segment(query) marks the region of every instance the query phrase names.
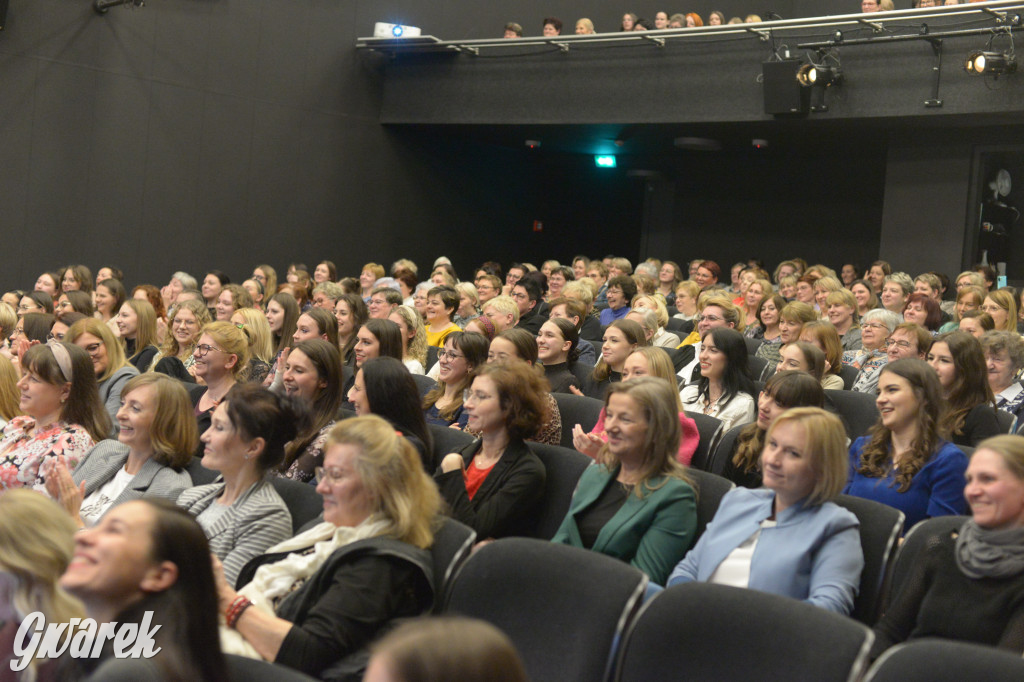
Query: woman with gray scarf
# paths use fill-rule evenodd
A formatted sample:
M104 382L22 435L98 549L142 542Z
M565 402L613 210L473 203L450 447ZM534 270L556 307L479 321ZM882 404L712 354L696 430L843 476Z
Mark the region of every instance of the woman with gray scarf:
M965 496L973 514L956 533L937 533L923 544L920 556L907 580L874 630L876 638L872 656L877 657L887 648L903 641L923 637L937 637L978 643L1009 649L1019 654L1024 650L1024 437L1001 435L981 441L971 459L966 474Z

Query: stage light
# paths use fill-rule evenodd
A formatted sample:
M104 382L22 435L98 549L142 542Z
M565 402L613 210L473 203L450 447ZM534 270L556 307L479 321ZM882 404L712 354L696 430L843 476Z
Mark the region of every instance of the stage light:
M815 86L826 87L838 82L842 76L841 72L838 66L826 66L809 63L801 66L798 70L796 76L799 83L805 87L811 87Z
M1017 65L1014 55L1010 53L979 50L971 53L965 61L965 70L969 73L977 75L997 75L1016 72Z
M599 168L616 168L616 157L613 155L595 155L594 159L595 161L595 165Z
M419 37L421 34L421 29L417 27L398 24L393 24L382 22L377 22L374 27L374 38L398 38Z

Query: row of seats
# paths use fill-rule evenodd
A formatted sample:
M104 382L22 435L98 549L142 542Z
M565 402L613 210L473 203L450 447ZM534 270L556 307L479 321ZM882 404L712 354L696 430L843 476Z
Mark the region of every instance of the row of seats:
M852 680L953 682L968 679L1024 679L1024 660L988 647L952 642L915 642L895 647L867 670L867 658L874 636L865 624L783 596L713 584L691 583L670 587L643 603L648 580L642 572L620 561L584 550L522 538L505 538L480 548L459 568L445 596L444 611L487 620L508 634L522 655L528 674L534 682L616 681L627 682L671 679L718 680L726 679L848 681ZM897 563L913 565L915 548L904 545Z

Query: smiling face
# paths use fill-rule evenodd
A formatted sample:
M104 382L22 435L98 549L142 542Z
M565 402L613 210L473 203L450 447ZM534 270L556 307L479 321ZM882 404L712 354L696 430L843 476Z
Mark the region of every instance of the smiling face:
M136 337L138 318L137 314L131 306L126 303L121 306L116 319L116 322L120 336L124 338L132 339Z
M549 276L548 281L548 286L549 294L554 297L559 295L566 282L565 276L561 272L557 272Z
M392 311L394 307L387 303L387 298L383 292L372 294L367 305L370 319L387 319L389 315Z
M572 342L564 339L559 328L553 323L547 322L542 325L537 337L538 355L541 362L547 365L565 362Z
M195 360L194 369L195 375L210 384L228 375L237 360L237 356L225 353L217 347L212 338L207 334L202 334L192 354Z
M607 290L606 295L609 307L613 310L618 310L626 305L626 298L620 286L610 286Z
M104 286L96 287L94 294L96 310L105 316L108 317L114 314L113 307L117 300L108 288Z
M944 392L948 392L951 388L957 377L957 371L952 354L946 342L935 341L931 347L926 357L927 362L935 371L938 376L940 384Z
M640 462L644 457L644 442L648 426L648 421L639 403L630 396L623 393L614 393L610 397L606 407L605 428L609 452L620 461Z
M70 392L70 383L55 385L44 380L36 373L30 369L26 369L24 374L16 384L19 391L19 409L25 414L34 418L37 422L46 420L59 414L63 403L67 398Z
M774 302L775 301L768 301L761 307L760 320L765 329L771 327L779 323L779 311Z
M776 372L791 370L805 372L809 372L810 368L802 351L794 344L783 345L780 351L781 358L777 365Z
M872 265L865 277L869 281L876 291L880 291L884 282L886 276L884 270L878 265Z
M207 274L203 281L201 289L202 295L207 302L214 301L221 291L222 285L218 277L212 274Z
M377 278L375 273L370 270L363 270L360 275L359 280L362 288L367 291L371 289L375 283Z
M695 281L702 290L706 289L717 283L717 279L712 271L705 267L699 266L696 273Z
M23 296L21 299L17 307L17 313L18 317L22 317L26 314L33 313L42 313L46 311L29 296Z
M924 328L927 328L925 323L927 319L928 313L924 305L921 301L912 301L907 304L903 312L904 321L916 324Z
M273 333L278 334L281 332L285 314L284 308L276 301L272 301L268 304L266 314L269 327Z
M427 322L432 325L437 324L437 325L444 324L450 321L450 311L446 308L439 294L434 294L427 297L425 312Z
M715 383L721 381L725 374L728 363L727 357L724 351L717 347L711 334L707 334L703 337L699 357L700 372L702 376L706 377L710 382Z
M83 333L73 342L88 353L93 364L94 371L97 377L101 376L107 369L109 364L109 360L106 346L101 339L89 333Z
M888 282L883 285L880 300L884 308L893 312L901 313L906 301L906 297L903 288L898 284L894 282Z
M487 363L503 363L510 359L519 359L516 347L511 341L501 337L496 337L490 342Z
M118 440L129 447L134 453L148 453L152 447L150 430L157 411L157 396L152 386L143 385L122 396L122 404L115 417L119 426Z
M889 335L889 331L886 325L875 319L862 324L862 348L869 350L879 350L884 347L885 342Z
M60 581L63 588L89 605L102 605L115 613L141 598L148 592L156 591L162 585L158 568L152 560L152 534L155 518L151 507L142 501L132 501L112 507L94 527L85 529L75 534L75 551L72 559Z
M362 453L358 445L346 443L337 443L327 446L324 457L324 475L318 483L315 490L323 497L324 520L340 527L354 527L366 520L374 510L373 499L363 482L357 468L357 463Z
M372 411L366 390L364 370L360 369L357 372L352 385L346 397L353 406L357 416L364 416L372 413Z
M879 390L876 404L880 412L882 424L891 431L899 432L909 427L915 423L921 405L910 382L897 374L883 370L880 377L878 386Z
M637 346L629 342L623 331L617 327L609 327L603 334L602 356L606 363L615 371L621 371L623 365L627 357Z
M895 329L886 343L888 361L893 362L899 359L920 357L920 351L917 346L917 336L906 329Z
M1009 387L1013 382L1016 374L1016 370L1011 359L1008 351L1005 349L997 352L986 351L985 355L988 381L993 393L997 394Z
M505 430L508 411L501 406L500 395L497 386L489 376L478 376L474 380L464 403L466 411L469 415L467 426L474 432L486 434L500 433Z
M217 298L215 306L216 316L216 321L229 321L235 309L233 301L234 297L231 291L226 289L221 291Z
M707 305L701 313L698 319L696 327L698 334L702 337L710 330L718 327L729 326L734 326L725 319L725 312L720 306L714 305Z
M749 310L756 310L758 306L764 298L764 293L760 284L751 283L749 287L747 288L745 296L745 301Z
M641 377L650 375L650 370L648 360L644 354L637 352L633 352L627 358L623 366L622 373L622 381L626 381L633 378Z
M330 275L329 269L327 265L323 263L319 263L316 267L313 274L313 280L318 284L322 283L328 280Z
M783 405L769 394L767 390L762 390L759 395L757 406L758 406L757 421L758 428L766 431L776 418L789 408Z
M827 306L827 312L828 320L838 329L845 329L852 323L854 311L848 306L841 303L834 303Z
M842 266L841 273L841 280L845 286L849 286L850 283L857 279L857 272L852 264L846 264Z
M988 530L1002 530L1021 527L1024 523L1024 480L1019 478L1010 470L1002 456L993 450L986 448L980 448L972 455L966 473L966 484L964 493L971 510L974 521L981 527Z
M351 336L355 328L355 319L348 303L343 299L339 299L335 307L335 317L338 324L338 336L347 339Z
M445 340L443 352L438 352L439 380L446 383L456 384L462 381L473 368L467 360L462 352L455 347L454 342L449 335Z
M57 291L57 284L50 274L44 273L37 278L33 290L45 292L52 297Z
M988 313L992 318L995 324L995 329L1000 330L1005 329L1009 316L1008 311L1000 306L995 300L990 297L986 297L981 307L982 311Z
M177 311L171 323L171 331L180 348L185 348L190 347L194 342L199 331L199 325L196 317L189 309L183 308Z
M322 379L312 361L300 349L294 349L289 352L283 375L283 384L286 394L297 398L307 403L311 403L327 385L326 380Z
M370 359L379 357L380 344L376 336L364 326L357 331L356 338L356 343L354 349L354 354L357 367L362 367L363 363Z
M317 338L322 338L327 335L321 335L316 321L306 313L300 315L297 321L296 328L293 338L293 344Z
M788 506L808 496L814 489L816 478L811 462L810 454L806 449L806 429L801 424L786 420L774 427L766 439L765 445L761 455L761 464L764 487L775 491L779 501Z
M62 281L62 291L81 290L81 283L76 278L74 272L70 267L65 272Z

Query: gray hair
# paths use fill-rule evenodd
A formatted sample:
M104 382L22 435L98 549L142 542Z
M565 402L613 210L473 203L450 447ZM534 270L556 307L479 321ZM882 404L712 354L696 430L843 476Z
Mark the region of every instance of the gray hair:
M906 272L895 272L885 277L884 283L895 283L902 287L905 297L914 292L914 281Z
M869 311L862 317L862 327L866 322L876 321L880 322L886 326L890 335L894 330L902 321L901 316L891 311L881 308L877 308Z
M192 276L186 272L182 271L177 271L172 275L171 279L176 279L182 283L184 289L198 289L199 287L197 280Z

